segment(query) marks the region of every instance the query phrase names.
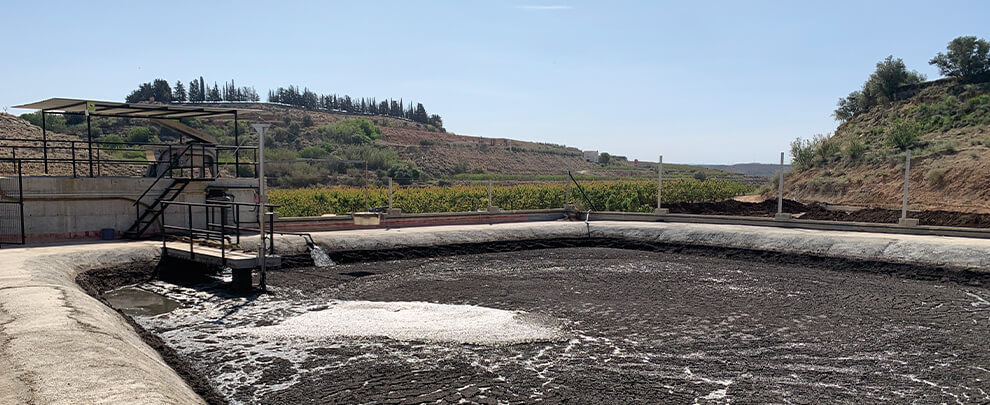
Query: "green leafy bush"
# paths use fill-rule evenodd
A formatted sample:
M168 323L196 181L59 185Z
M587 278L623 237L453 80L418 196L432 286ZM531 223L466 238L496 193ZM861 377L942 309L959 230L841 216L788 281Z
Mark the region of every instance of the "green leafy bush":
M916 147L920 139L920 129L916 123L912 121L898 120L887 129L886 140L887 144L899 150L904 151Z
M361 118L355 119L348 119L324 125L320 127L318 131L321 135L338 143L347 144L358 144L369 143L380 138L381 134L381 130L370 121Z
M847 159L852 162L856 162L860 160L864 157L867 150L867 146L861 142L857 140L853 140L846 144L844 152Z
M153 142L155 136L155 132L151 128L140 126L136 126L131 128L128 132L128 142L137 143L146 143Z
M301 158L312 159L321 159L326 158L330 153L323 148L315 146L311 146L300 150L299 155Z
M409 184L419 179L421 175L421 173L412 162L398 162L391 165L387 172L388 176L400 184L405 185Z
M818 134L809 140L804 140L800 138L796 138L791 144L792 166L797 170L802 170L814 167L817 165L827 163L837 159L840 155L841 151L840 145L835 141L831 139L831 135Z

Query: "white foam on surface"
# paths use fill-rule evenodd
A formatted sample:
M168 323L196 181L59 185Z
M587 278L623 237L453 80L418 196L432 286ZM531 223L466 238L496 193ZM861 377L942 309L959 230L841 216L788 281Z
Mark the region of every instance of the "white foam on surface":
M233 329L227 333L245 333L271 339L297 338L320 339L339 337L383 337L403 341L444 342L491 345L500 345L540 341L550 341L564 339L560 328L522 311L511 311L468 305L455 305L415 302L331 301L325 309L305 313L288 319L276 325Z

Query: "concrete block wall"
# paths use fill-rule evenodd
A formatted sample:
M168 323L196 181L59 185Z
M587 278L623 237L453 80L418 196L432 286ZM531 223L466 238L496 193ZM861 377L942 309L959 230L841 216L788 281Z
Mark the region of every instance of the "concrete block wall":
M103 177L85 178L33 176L23 178L25 234L29 243L76 239L99 239L101 229L108 228L114 229L118 237L136 220L136 210L132 203L154 182L154 178L120 177ZM204 203L207 195L206 187L223 187L239 202L253 202L254 190L246 187L257 186L257 179L220 179L210 182L191 182L175 201ZM175 206L166 211L168 225L185 226L188 222L185 207ZM150 203L170 184L171 180L163 179L141 200L145 203ZM194 208L194 226L202 226L204 221L203 208ZM242 220L254 219L255 214L243 208L240 213Z

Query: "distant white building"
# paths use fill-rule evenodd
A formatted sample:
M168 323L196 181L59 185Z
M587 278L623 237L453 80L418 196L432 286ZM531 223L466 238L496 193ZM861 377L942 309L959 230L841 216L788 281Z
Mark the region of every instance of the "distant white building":
M594 163L598 163L599 161L599 152L596 150L592 150L590 151L583 151L584 160L588 162Z

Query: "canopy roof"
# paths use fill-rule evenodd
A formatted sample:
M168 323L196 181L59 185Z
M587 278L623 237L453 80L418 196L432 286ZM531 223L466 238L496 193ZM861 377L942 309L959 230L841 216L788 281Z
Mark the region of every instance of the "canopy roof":
M260 110L250 109L206 107L179 105L155 104L136 104L64 98L52 98L47 100L16 106L14 108L34 109L67 113L84 113L88 110L90 115L132 118L151 118L166 119L222 117L234 117L237 113L260 112Z

